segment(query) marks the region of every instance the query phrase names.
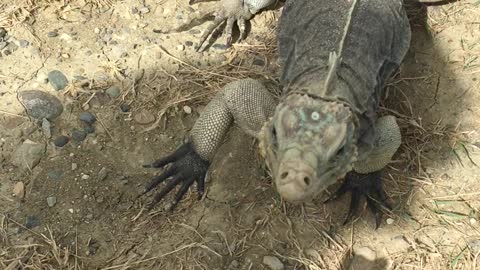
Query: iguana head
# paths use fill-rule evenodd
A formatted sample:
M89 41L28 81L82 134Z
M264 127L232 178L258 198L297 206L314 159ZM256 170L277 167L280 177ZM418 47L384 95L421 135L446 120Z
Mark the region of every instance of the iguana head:
M352 163L356 160L357 154L354 117L350 109L340 102L331 102L313 98L306 95L299 95L295 94L287 97L277 108L272 118L264 127L261 132L260 147L273 176L277 190L284 200L292 202L301 202L311 198L324 190L352 169Z

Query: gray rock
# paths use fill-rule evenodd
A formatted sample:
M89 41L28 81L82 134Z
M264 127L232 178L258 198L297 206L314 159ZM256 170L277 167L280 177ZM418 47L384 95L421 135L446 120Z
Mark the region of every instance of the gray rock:
M63 111L63 107L59 99L54 96L41 91L35 90L27 90L19 93L19 97L26 109L29 116L38 120L42 120L44 117L50 121L52 121L60 115Z
M47 197L47 203L49 207L53 207L56 204L57 200L55 196L49 196L51 197Z
M193 46L193 42L191 41L186 41L185 44L188 48L189 47Z
M12 163L16 166L24 170L33 169L39 162L45 153L46 149L46 145L44 144L36 143L27 139L21 146L17 148L17 149L13 155L12 159Z
M480 251L480 240L478 239L473 239L468 241L468 245L475 255L477 253Z
M102 167L98 174L98 178L101 182L102 181L106 179L108 175L108 171L107 168L103 167Z
M28 229L31 229L40 225L40 223L39 219L35 216L27 216L26 219L25 227Z
M57 37L58 36L58 32L56 31L51 31L47 33L47 36L50 37Z
M126 104L121 104L120 107L121 111L124 112L128 112L130 109L130 105Z
M88 112L84 112L80 113L79 119L84 122L89 124L93 124L96 120L96 118L92 113Z
M24 48L28 47L30 43L26 40L20 40L19 43L20 47Z
M134 121L140 124L145 125L151 123L155 121L155 117L150 111L146 109L142 109L141 111L137 112L134 116Z
M7 45L6 49L10 51L11 52L15 52L19 48L15 43L11 42Z
M12 54L12 52L10 50L6 49L3 51L3 55L7 56Z
M75 128L73 129L72 130L72 136L73 140L78 141L76 142L80 142L84 140L85 140L86 136L87 136L87 132L84 130L80 130Z
M1 41L0 44L0 50L2 50L7 47L8 43L3 41Z
M95 131L95 129L93 125L87 124L85 128L84 127L84 132L86 132L88 134L94 133Z
M61 72L57 70L53 70L48 73L48 79L53 88L58 91L62 90L67 86L68 82L68 80L65 75Z
M271 256L264 256L263 259L263 263L271 269L274 270L282 270L284 269L284 265L277 257Z
M114 85L110 87L106 90L106 94L107 94L112 98L117 98L120 94L120 88L116 85Z
M47 172L47 176L52 180L57 181L61 180L63 173L62 171L52 170L54 171L51 171Z
M2 27L0 27L0 39L2 39L7 35L7 31Z
M42 123L42 129L44 133L44 134L48 139L51 138L52 134L51 133L51 125L49 121L45 118L43 118Z
M228 47L224 44L220 44L218 43L213 45L212 44L212 48L219 50L226 50L227 48Z
M66 145L69 141L69 137L63 135L58 137L53 141L53 142L55 146L60 147L62 147Z

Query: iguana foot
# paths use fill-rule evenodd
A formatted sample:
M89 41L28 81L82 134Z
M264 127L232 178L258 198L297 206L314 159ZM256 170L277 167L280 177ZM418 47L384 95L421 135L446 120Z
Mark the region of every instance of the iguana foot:
M351 220L358 210L360 203L361 195L365 196L367 203L367 205L375 217L376 225L375 230L378 229L381 222L382 213L380 208L384 207L390 210L392 209L387 200L387 197L383 188L381 178L381 171L377 171L369 174L361 174L353 172L349 172L345 177L344 183L341 186L330 198L324 202L327 203L337 199L347 192L351 192L352 195L349 210L347 216L343 224L344 225L351 221Z
M197 187L198 199L200 200L204 192L204 181L209 166L209 162L201 158L194 150L190 142L179 147L175 152L152 163L147 165L142 166L146 168L161 168L171 163L173 164L160 175L152 179L146 186L144 191L137 198L147 193L169 178L172 177L170 181L166 185L154 198L154 199L148 207L149 211L166 195L176 186L183 181L182 185L177 193L173 202L169 209L172 212L176 206L186 193L191 185L195 182L197 182Z
M213 22L205 31L200 38L199 45L195 48L198 52L210 34L212 39L221 34L222 30L218 30L220 25L226 22L225 33L226 31L226 46L227 48L231 46L232 38L232 34L234 23L236 22L240 32L239 42L246 38L246 22L252 18L261 9L268 6L274 2L274 0L261 0L257 1L239 0L222 0L220 9ZM201 2L198 0L191 0L190 4Z

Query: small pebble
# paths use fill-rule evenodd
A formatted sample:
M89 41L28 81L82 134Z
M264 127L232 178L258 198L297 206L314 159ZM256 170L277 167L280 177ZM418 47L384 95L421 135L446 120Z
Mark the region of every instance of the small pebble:
M53 141L53 142L55 146L60 147L62 147L66 145L69 141L69 137L63 135L58 137Z
M93 125L88 124L84 129L84 132L88 133L86 134L91 134L95 132L95 129Z
M470 218L470 220L469 220L471 225L474 225L476 223L476 219L474 218Z
M387 218L386 222L389 226L390 225L394 223L394 220L391 218Z
M264 256L263 259L263 263L271 269L274 270L282 270L284 269L284 265L277 257L271 256Z
M0 39L2 39L7 35L7 31L2 27L0 27Z
M184 106L183 109L186 114L191 114L192 112L192 111L191 107L187 106Z
M187 41L186 40L185 45L189 47L193 46L193 42L191 41Z
M28 229L31 229L40 225L40 223L39 219L35 216L27 216L26 219L25 227Z
M16 52L14 51L18 50L19 47L15 44L16 43L11 42L7 45L7 49L12 52Z
M122 104L121 106L120 104L120 108L122 112L128 112L130 109L130 105L126 104Z
M180 45L177 46L177 50L182 51L185 49L185 46L180 44Z
M52 135L51 134L51 125L49 121L45 118L43 118L42 123L42 129L45 136L49 139L50 139Z
M70 208L70 209L67 210L72 214L74 213L74 209Z
M143 7L139 9L140 13L145 14L150 12L150 9L147 7Z
M94 27L94 32L95 34L99 34L100 33L100 29L96 27L95 29Z
M49 207L53 207L56 204L57 200L55 196L49 196L51 197L47 197L47 204Z
M86 180L90 178L90 176L86 174L84 174L81 176L82 180Z
M134 115L134 119L137 123L145 125L151 123L155 121L155 116L149 111L145 109L141 109L143 110L139 112Z
M58 32L54 31L51 31L47 33L47 36L50 37L57 37L58 36Z
M53 70L48 73L48 79L53 88L57 91L63 90L67 85L68 84L68 80L64 74L61 71L57 70Z
M20 47L24 48L28 47L30 43L26 40L20 40L19 43Z
M108 171L107 168L103 167L102 167L98 174L98 179L101 180L101 181L106 179L108 175Z
M47 174L47 176L51 179L56 181L60 180L62 176L62 172L60 171L49 171Z
M260 59L258 59L258 58L254 60L252 64L258 66L265 66L265 64L264 60Z
M72 137L75 141L79 142L83 141L86 138L87 134L88 133L83 130L79 130L75 128L72 131Z
M226 50L227 48L228 47L224 44L220 44L219 43L215 44L211 47L218 50Z
M7 56L12 54L10 50L6 49L3 51L3 53L6 57Z
M89 124L93 124L96 120L96 118L92 113L88 112L82 112L81 114L80 112L79 119L82 121Z
M78 167L77 163L72 163L71 167L72 171L76 170Z
M98 203L102 203L104 200L105 199L101 196L100 196L96 198L96 202Z
M120 94L120 88L116 85L114 85L110 87L105 91L107 95L108 95L112 98L117 98Z
M25 194L25 187L23 182L18 182L14 185L13 189L13 193L15 196L16 197L20 199L23 199Z

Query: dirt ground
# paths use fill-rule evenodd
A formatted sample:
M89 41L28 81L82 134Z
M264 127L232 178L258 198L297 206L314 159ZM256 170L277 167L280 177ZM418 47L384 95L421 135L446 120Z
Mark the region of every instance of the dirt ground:
M363 207L360 217L350 224L342 225L350 200L348 196L330 204L323 204L324 197L298 207L283 203L275 191L252 140L234 128L211 166L205 199L197 201L195 192L189 192L172 215L165 211L173 193L148 214L145 209L153 194L136 199L146 183L160 171L141 166L173 151L183 140L204 106L223 85L238 78L254 77L276 86L279 67L277 62L275 31L281 5L261 13L253 19L247 40L225 50L223 34L206 52L196 53L193 47L210 21L179 33L153 33L154 29L166 31L187 23L213 9L215 2L189 5L187 0L116 0L37 1L3 0L0 4L0 23L19 46L0 58L0 269L272 269L268 260L280 261L279 269L341 269L350 265L351 269L476 269L480 247L479 214L480 166L480 2L476 0L459 1L439 6L407 5L413 32L411 49L401 68L389 85L383 112L397 115L404 141L394 161L384 172L385 187L395 210L383 218L381 227L375 231L373 216ZM63 113L53 121L52 137L48 138L39 126L29 119L17 96L18 92L33 89L43 91L59 97L64 107ZM27 139L47 146L36 167L22 169L12 161L17 150ZM80 113L86 111L96 115L95 130L80 142L71 139L63 148L55 146L53 140L62 134L72 138L72 128L81 128ZM51 70L59 70L70 80L65 90L56 91L46 79ZM73 82L74 75L91 79L89 87Z

